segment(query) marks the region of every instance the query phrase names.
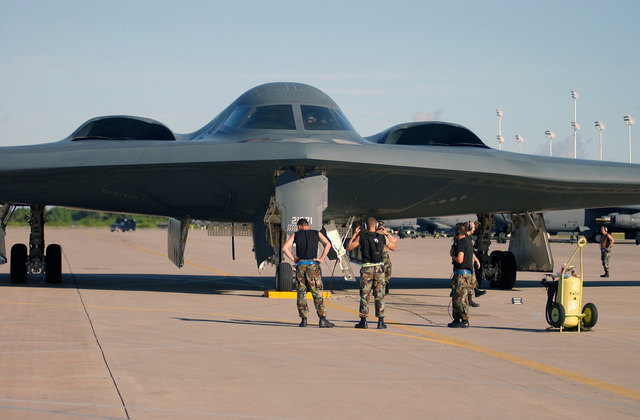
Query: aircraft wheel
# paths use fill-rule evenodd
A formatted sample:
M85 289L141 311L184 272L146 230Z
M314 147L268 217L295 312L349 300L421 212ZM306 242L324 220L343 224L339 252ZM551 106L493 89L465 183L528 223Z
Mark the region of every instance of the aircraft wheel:
M276 276L276 291L293 291L293 275L292 266L288 263L284 262L277 265Z
M498 233L497 242L500 243L506 243L507 239L507 237L506 232L502 231Z
M500 256L502 253L502 251L494 250L496 251L492 251L489 255L490 261L492 266L497 267L500 263ZM490 281L490 285L492 288L496 288L500 287L497 275L493 275Z
M582 320L584 328L592 328L597 322L598 318L598 314L596 306L592 303L588 303L584 305L582 310L583 316Z
M564 324L565 318L565 311L563 305L555 301L549 308L549 314L548 318L552 327L560 328Z
M62 277L62 258L61 249L60 245L56 244L52 244L47 246L46 250L45 259L45 278L47 283L52 284L57 284L61 283Z
M27 247L25 244L14 244L11 249L10 274L10 281L13 283L25 283L27 278L27 262L28 258Z
M516 278L517 270L515 258L514 254L511 252L502 252L500 255L500 272L499 287L502 289L508 290L512 290L516 282Z

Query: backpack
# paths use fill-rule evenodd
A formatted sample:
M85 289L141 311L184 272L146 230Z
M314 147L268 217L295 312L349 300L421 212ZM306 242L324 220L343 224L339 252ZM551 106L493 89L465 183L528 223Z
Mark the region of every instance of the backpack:
M366 232L363 238L362 247L363 245L362 251L363 263L376 263L383 262L383 252L386 241L383 235L378 233L372 232Z

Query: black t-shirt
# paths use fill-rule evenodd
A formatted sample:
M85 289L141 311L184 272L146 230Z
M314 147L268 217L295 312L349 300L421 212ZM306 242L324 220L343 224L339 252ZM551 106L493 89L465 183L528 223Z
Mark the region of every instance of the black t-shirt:
M294 236L294 242L296 245L296 256L298 259L309 260L315 259L317 257L319 238L319 232L316 230L301 230L296 232Z
M457 256L458 252L464 252L464 258L462 263L453 262L454 270L468 270L473 271L473 246L470 238L468 236L458 240L453 249L453 256Z

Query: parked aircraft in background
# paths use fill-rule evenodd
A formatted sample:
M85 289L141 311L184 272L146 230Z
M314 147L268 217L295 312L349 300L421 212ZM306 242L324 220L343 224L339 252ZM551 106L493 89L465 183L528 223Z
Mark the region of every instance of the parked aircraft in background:
M611 232L619 232L624 233L626 239L635 239L636 245L640 245L640 206L624 206L622 207L601 207L601 208L548 211L542 213L544 219L547 232L553 235L560 233L571 233L583 236L593 242L600 242L600 227L604 225L608 227ZM399 225L410 225L430 233L452 231L456 224L467 221L476 221L477 217L473 214L466 215L407 219L387 221L387 225L393 227ZM496 224L495 230L502 239L511 225L511 219L509 214L494 213L493 217Z
M557 234L563 232L584 236L590 241L595 242L599 242L600 238L600 227L604 225L608 227L611 232L621 232L625 234L625 239L635 239L636 245L640 245L640 206L625 206L623 207L608 207L554 211L545 211L543 215L547 232L551 234ZM506 214L494 215L505 223L510 223L510 215Z
M407 219L391 220L385 221L386 225L392 229L399 230L403 227L408 226L414 227L419 233L426 234L433 234L437 233L449 235L453 233L455 227L457 223L471 222L475 223L478 219L476 214L462 214L464 215L435 217L425 217L413 219ZM494 233L498 233L507 232L508 226L502 216L498 214L493 214L496 225L493 229Z
M430 234L441 233L450 234L457 223L471 221L475 222L478 217L474 214L464 214L466 215L434 217L424 217L412 219L385 220L387 227L397 231L406 226L414 227L418 232L422 232Z
M61 247L44 243L45 205L51 205L130 214L145 214L169 217L169 258L178 266L182 266L190 219L253 224L254 253L259 268L267 262L275 263L278 287L291 289L291 266L284 262L280 250L287 235L295 231L298 218L308 218L312 229L326 228L347 278L353 277L336 227L369 214L381 220L478 213L484 277L507 289L514 286L517 258L516 252L488 253L487 226L491 227L491 213L555 210L592 207L605 203L616 206L640 203L640 165L534 156L491 149L465 127L450 123L426 122L400 124L365 139L354 130L336 103L319 89L299 83L270 83L248 90L203 128L189 134L177 134L156 120L127 116L109 116L90 119L62 141L40 145L0 148L0 262L6 261L4 242L5 225L17 204L31 207L29 243L11 247L10 276L13 282L25 282L29 273L44 272L48 283L61 282ZM537 223L535 217L527 217L524 222Z

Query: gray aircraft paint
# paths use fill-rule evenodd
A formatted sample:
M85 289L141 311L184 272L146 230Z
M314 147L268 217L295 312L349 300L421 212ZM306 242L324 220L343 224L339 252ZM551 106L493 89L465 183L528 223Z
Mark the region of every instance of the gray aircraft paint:
M247 91L210 123L191 134L175 135L176 140L81 140L70 137L58 142L32 146L0 148L0 203L55 205L95 210L238 222L249 222L274 194L274 175L288 168L303 174L316 170L328 178L328 203L323 219L341 219L351 215L370 215L388 219L494 212L553 210L594 206L605 202L611 205L628 205L640 202L640 165L535 156L500 151L483 146L448 146L431 142L427 131L423 144L381 144L364 139L353 129L314 131L304 129L301 105L325 107L341 113L336 104L320 90L299 83L270 83ZM295 123L295 130L225 128L224 122L238 106L255 107L270 104L292 104ZM461 130L469 137L474 134L455 124L425 122L420 125L436 131ZM403 131L413 127L403 123L372 139L396 139Z

